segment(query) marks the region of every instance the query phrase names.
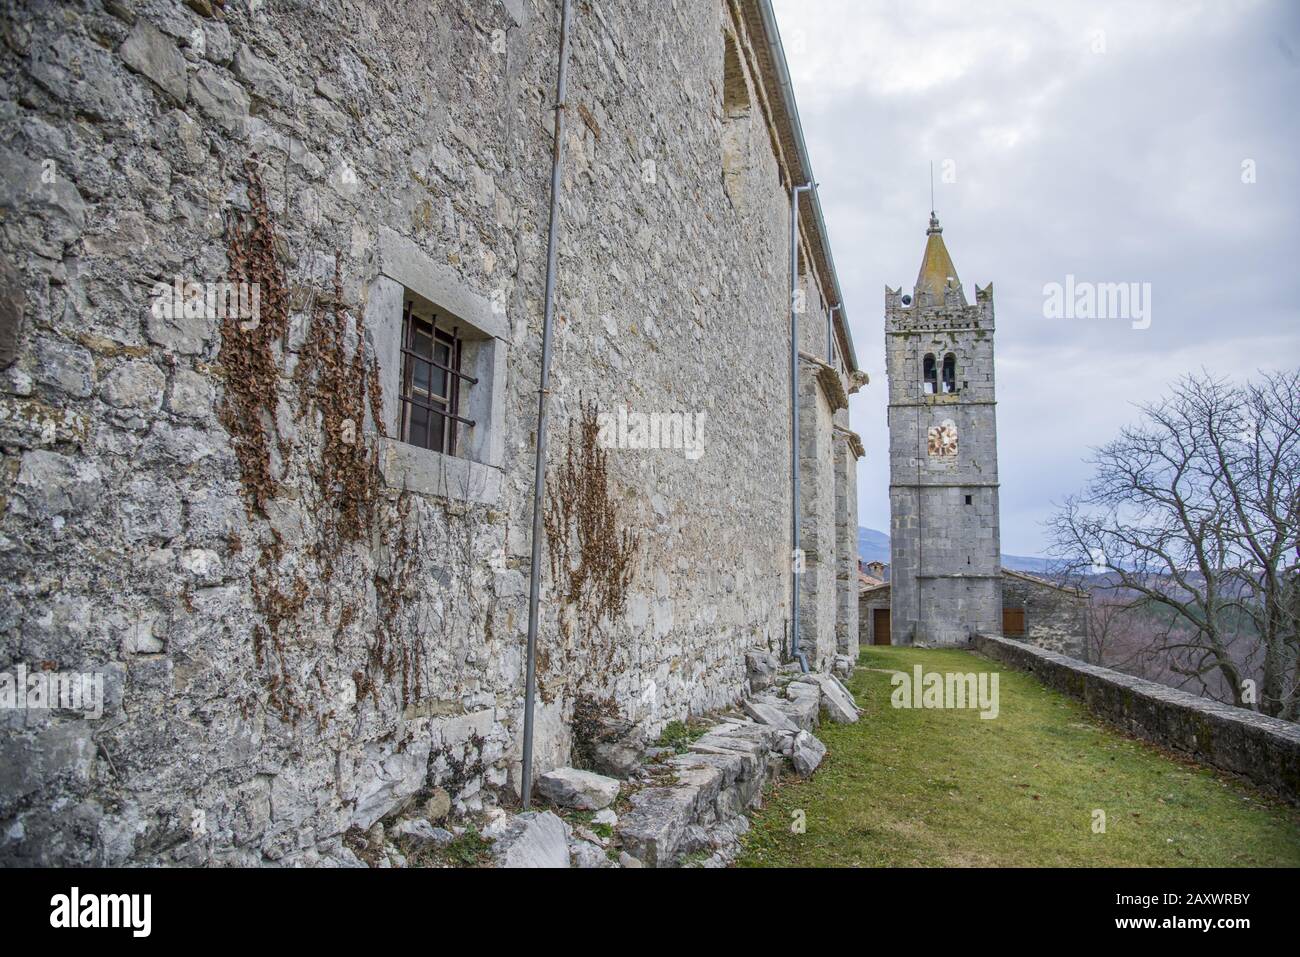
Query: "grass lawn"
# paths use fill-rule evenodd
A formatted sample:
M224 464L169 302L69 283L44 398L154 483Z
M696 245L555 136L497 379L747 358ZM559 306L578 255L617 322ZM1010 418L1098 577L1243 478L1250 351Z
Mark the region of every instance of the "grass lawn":
M1033 678L965 651L874 647L864 650L850 687L865 712L853 726L823 723L818 733L830 751L811 781L788 779L780 783L754 821L737 866L1300 866L1300 813L1239 782L1180 761L1101 726L1078 702L1041 686ZM1000 713L994 720L981 719L977 710L912 710L890 707L890 675L878 668L910 672L916 663L929 672L999 672ZM1105 810L1105 833L1093 833L1094 809ZM803 811L806 833L791 833L795 812Z

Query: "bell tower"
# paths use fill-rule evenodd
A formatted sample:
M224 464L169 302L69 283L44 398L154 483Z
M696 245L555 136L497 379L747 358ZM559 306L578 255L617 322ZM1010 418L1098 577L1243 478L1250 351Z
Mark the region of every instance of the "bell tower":
M890 446L891 556L891 642L905 645L946 646L965 645L975 632L1001 633L1001 571L994 375L994 310L991 284L975 291L975 304L968 303L942 236L938 218L932 210L920 272L911 296L887 287L885 332Z

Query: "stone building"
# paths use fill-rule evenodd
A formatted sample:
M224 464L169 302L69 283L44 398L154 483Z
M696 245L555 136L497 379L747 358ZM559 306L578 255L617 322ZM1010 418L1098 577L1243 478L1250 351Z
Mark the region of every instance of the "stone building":
M1028 642L1055 652L1078 658L1086 655L1087 615L1088 594L1084 591L1011 569L1001 568L1001 628L989 633ZM859 593L860 643L870 645L892 644L891 614L892 598L891 582L863 585Z
M1025 641L1058 653L1077 658L1084 658L1087 652L1088 606L1089 594L1085 591L1004 567L1002 587L1003 615L1003 636Z
M35 863L331 863L347 837L413 801L436 799L471 813L518 790L537 402L560 15L551 0L280 4L26 1L3 11L0 274L0 629L4 672L26 667L102 681L102 715L32 707L0 711L0 861ZM559 237L534 771L569 763L593 723L652 737L669 721L733 704L747 689L746 654L790 655L792 546L801 548L800 617L808 667L822 671L857 644L855 462L864 449L849 427L846 397L862 385L816 190L796 195L798 341L791 343L791 188L814 180L768 0L695 0L670 4L576 3L572 21ZM797 357L800 497L792 501L791 351Z
M966 644L975 633L997 633L1001 626L1001 580L993 337L994 319L992 284L976 291L976 303L969 304L942 237L942 227L932 211L921 266L912 295L887 288L885 328L890 444L890 497L891 513L890 622L892 643L937 646Z

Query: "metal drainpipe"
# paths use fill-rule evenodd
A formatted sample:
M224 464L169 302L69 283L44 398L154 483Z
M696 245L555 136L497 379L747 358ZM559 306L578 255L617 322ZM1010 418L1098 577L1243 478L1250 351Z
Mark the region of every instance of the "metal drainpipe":
M837 304L829 309L828 317L827 362L833 366L835 360L834 337L834 314L842 308L842 304Z
M799 329L797 292L798 288L798 230L799 218L798 203L800 194L816 187L811 181L793 188L791 194L791 223L790 306L791 328L790 360L792 451L791 565L792 609L792 632L791 651L794 658L799 661L803 674L809 671L807 661L800 647L800 576L799 563L796 559L801 542L798 387L799 383Z
M554 127L553 162L551 181L541 365L536 434L536 453L533 498L533 511L526 663L526 677L522 765L522 805L526 811L530 805L534 718L536 650L539 612L543 502L545 475L550 364L556 276L559 205L564 149L564 130L567 88L570 0L563 0L561 13L558 72Z

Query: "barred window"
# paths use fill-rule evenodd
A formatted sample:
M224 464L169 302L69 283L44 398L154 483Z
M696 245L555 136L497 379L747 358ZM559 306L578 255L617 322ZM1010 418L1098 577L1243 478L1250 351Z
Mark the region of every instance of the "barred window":
M437 314L422 316L416 312L413 302L407 300L403 317L401 400L401 440L409 444L455 456L460 427L473 428L474 422L460 415L462 382L472 387L478 380L461 372L463 344L456 327L449 329L439 327Z

